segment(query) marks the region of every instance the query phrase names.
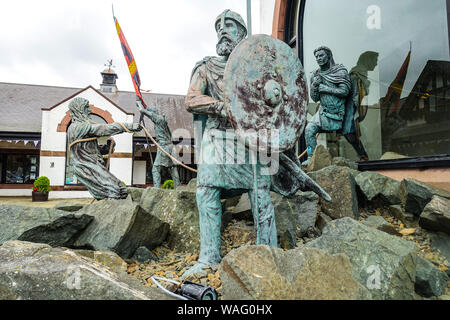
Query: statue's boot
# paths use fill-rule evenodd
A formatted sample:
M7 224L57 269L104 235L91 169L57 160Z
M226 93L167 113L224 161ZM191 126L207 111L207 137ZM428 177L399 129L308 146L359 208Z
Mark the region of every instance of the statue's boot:
M197 262L197 263L186 271L185 271L181 277L183 280L191 275L201 272L204 269L202 268L207 268L208 266L207 264L199 262Z

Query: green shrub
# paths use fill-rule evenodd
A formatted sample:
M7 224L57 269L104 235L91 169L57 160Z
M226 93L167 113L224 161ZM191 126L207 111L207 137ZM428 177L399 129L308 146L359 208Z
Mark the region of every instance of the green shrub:
M44 176L41 176L37 178L34 183L34 189L33 190L39 191L45 193L51 191L50 185L50 181L48 177Z
M163 189L174 189L174 185L173 180L167 180L163 183L162 188Z

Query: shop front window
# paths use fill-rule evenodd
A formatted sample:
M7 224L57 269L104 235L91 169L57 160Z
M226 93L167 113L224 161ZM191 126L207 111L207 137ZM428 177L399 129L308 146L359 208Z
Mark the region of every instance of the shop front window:
M38 148L39 141L35 140L32 137L24 139L16 140L0 140L0 184L32 184L39 175L39 146Z
M312 72L318 68L314 52L319 46L325 46L331 49L336 64L343 64L351 75L359 80L359 88L361 103L359 110L359 121L361 140L371 160L448 154L450 149L450 69L448 5L446 0L348 0L344 1L326 0L306 0L303 28L302 41L304 64L309 86ZM357 160L358 156L350 144L344 139L328 134L329 148L334 154ZM309 114L314 114L319 107L310 97Z
M11 154L7 155L6 162L6 183L15 184L29 184L33 183L37 176L37 170L38 166L37 161L38 156L26 155L17 155Z

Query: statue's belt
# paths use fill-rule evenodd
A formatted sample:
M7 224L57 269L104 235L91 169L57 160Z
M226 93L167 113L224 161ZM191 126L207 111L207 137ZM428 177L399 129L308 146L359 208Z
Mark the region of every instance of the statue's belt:
M335 120L342 121L344 116L344 114L342 113L331 113L324 110L323 109L321 113L328 118Z

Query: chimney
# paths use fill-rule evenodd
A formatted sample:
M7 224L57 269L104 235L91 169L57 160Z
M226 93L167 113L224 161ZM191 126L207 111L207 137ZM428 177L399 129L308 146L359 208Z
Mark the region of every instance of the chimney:
M111 68L112 64L112 60L108 60L108 64L106 69L101 72L103 82L100 85L100 91L104 93L114 93L114 95L117 91L116 80L118 77L114 70Z

